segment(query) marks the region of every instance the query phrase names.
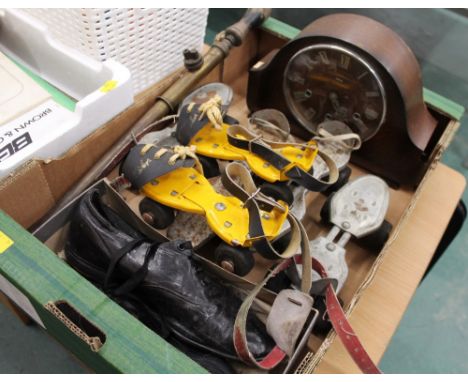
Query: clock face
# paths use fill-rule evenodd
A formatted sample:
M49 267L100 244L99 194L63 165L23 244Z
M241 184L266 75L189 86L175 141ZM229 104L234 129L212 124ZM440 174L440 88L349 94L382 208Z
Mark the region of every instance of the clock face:
M385 118L386 108L385 94L381 81L371 65L355 52L341 46L330 44L321 44L307 47L299 51L291 58L286 67L283 78L283 89L286 101L290 111L300 124L312 133L316 133L318 124L328 119L344 121L355 132L360 135L363 141L369 139L377 133Z

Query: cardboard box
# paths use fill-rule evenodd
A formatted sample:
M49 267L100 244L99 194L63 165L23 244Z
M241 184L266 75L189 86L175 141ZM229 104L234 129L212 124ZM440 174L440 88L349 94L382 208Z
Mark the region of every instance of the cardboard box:
M107 331L103 329L93 321L88 320L89 316L83 315L80 310L66 295L56 300L50 300L42 303L43 307L59 319L69 329L73 332L95 352L99 352L106 343L107 339ZM89 187L98 190L103 199L104 203L114 210L128 223L151 239L159 242L167 240L163 232L155 229L144 222L139 213L135 213L138 204L132 202L142 198L136 197L133 201L129 199L130 193L123 195L114 190L107 178L105 178ZM34 236L43 243L55 254L61 259L65 260L64 248L68 236L70 220L81 198L88 191L86 190L34 231ZM232 285L236 286L241 293L246 293L253 288L254 284L245 279L228 272L206 258L195 253L193 253L199 265L207 272L225 280ZM260 297L264 303L271 305L276 295L268 290L264 290L260 293ZM184 371L184 369L179 370L174 369L173 373ZM211 243L209 242L204 247L205 251ZM196 367L194 370L186 369L191 372L197 371Z
M205 370L178 351L116 304L70 267L53 252L3 213L0 213L0 289L53 337L91 369L97 372L112 373L118 372L129 373L197 373Z
M56 338L93 370L129 372L199 372L201 368L164 341L110 300L70 268L50 250L2 213L0 217L0 287L19 305L26 310ZM134 105L76 146L61 158L50 162L32 161L0 184L0 207L22 226L29 227L38 221L110 146L143 114L158 94L173 81L172 77L136 97ZM398 246L401 235L400 228L411 218L420 196L430 182L439 159L455 133L463 108L426 90L426 100L437 118L444 122L445 129L430 160L432 165L416 190L404 188L391 191L390 206L387 218L394 226L391 237L380 254L373 254L353 242L348 247L347 259L350 267L349 277L340 295L348 312L352 311L378 271L393 256L392 249ZM272 49L280 46L298 31L270 18L265 25L266 29L251 34L244 45L232 51L224 66L215 68L203 83L221 80L234 88L235 97L229 113L244 122L248 113L245 101L248 68ZM299 368L298 372L312 372L336 340L331 332L327 337L311 336L308 345L309 350ZM322 195L310 193L308 199L309 207L304 222L311 239L323 228L319 219L319 210L324 199ZM70 331L73 325L65 319L60 320L60 313L49 303L68 302L62 308L73 317L75 310L90 323L86 332ZM362 169L353 167L353 177L363 173Z

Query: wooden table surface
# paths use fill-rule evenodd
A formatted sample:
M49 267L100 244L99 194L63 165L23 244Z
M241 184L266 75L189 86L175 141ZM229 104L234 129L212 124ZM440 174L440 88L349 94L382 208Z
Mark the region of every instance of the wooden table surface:
M374 277L349 315L350 323L361 340L372 359L376 362L380 361L410 302L441 239L466 186L466 181L463 175L440 163L429 178L411 214L402 226L398 239L391 245ZM314 371L318 373L359 373L359 370L344 348L340 341L335 339Z

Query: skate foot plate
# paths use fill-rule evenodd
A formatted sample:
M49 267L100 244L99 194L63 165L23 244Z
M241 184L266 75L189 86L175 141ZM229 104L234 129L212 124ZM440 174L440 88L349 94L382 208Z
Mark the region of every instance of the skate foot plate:
M221 129L217 129L209 122L194 136L190 142L191 145L195 145L197 154L213 158L232 161L233 160L246 161L253 172L264 180L273 183L277 181L287 181L288 177L284 175L291 166L297 166L306 171L310 170L317 154L317 150L315 146L305 149L293 146L289 146L273 149L278 153L292 163L282 170L276 168L263 158L248 151L235 147L228 142L227 133L229 125L223 124ZM238 134L237 138L244 139L248 139Z
M249 213L240 200L232 196L225 196L216 192L210 182L194 168L185 168L181 167L171 172L159 177L143 186L142 191L150 198L162 204L179 210L196 214L205 215L210 228L223 240L229 244L240 245L246 247L251 246L253 240L249 238ZM286 218L288 211L286 204L284 204L284 211L275 208L268 212L262 210L262 224L266 237L270 240L277 236Z

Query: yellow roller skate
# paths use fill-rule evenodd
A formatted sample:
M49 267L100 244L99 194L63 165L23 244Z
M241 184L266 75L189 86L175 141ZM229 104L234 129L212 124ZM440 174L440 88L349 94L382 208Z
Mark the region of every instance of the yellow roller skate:
M317 142L313 140L303 143L299 143L281 138L289 136L289 125L283 114L273 110L265 110L255 114L256 121L261 121L263 128L275 129L281 140L276 140L265 138L265 134L256 134L251 130L244 127L228 116L223 116L226 108L221 102L221 97L215 96L205 103L184 105L180 111L176 131L176 137L179 142L185 145L192 145L196 147L196 153L203 158L208 158L231 161L242 161L248 164L253 173L264 181L273 184L278 188L277 192L281 198L280 189L285 182L292 181L312 191L323 191L338 179L338 170L333 160L323 152L318 150ZM328 180L315 178L312 169L314 161L317 155L324 160L329 169ZM287 122L269 121L272 117L278 118L279 113ZM291 203L290 197L281 199ZM286 126L288 131L281 130L281 126Z
M226 196L217 192L203 174L203 169L195 153L195 147L177 146L170 148L139 144L132 149L122 165L122 174L132 185L147 196L140 204L140 211L155 228L162 229L166 228L174 221L174 209L205 216L209 227L228 245L218 247L217 261L227 269L232 265L232 271L241 275L248 273L254 264L251 252L241 249L252 247L262 255L269 258L290 257L296 253L304 235L296 218L290 214L286 203L281 201L277 202L263 195L254 183L248 170L241 163L229 163L222 175L223 185L232 196ZM272 244L287 219L291 227L291 239L284 252L278 253Z

